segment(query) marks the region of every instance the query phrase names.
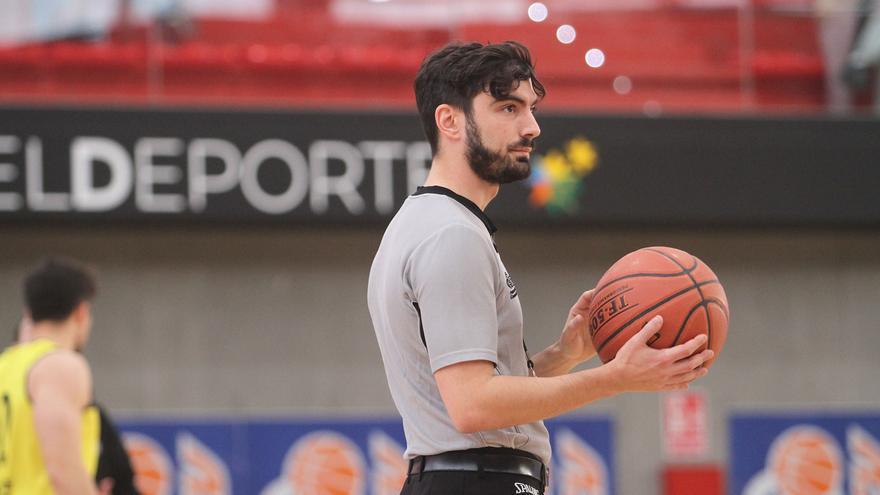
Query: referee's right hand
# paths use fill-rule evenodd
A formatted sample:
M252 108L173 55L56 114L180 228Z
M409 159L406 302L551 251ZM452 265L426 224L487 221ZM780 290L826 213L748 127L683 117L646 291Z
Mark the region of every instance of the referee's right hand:
M614 374L624 391L662 391L686 389L691 382L707 374L709 370L702 365L713 357L714 352L708 348L699 353L699 349L706 346L708 339L705 334L701 334L681 344L665 349L654 349L648 345L648 340L662 328L663 320L658 314L652 319L637 333L621 347L614 359L605 365L613 368Z

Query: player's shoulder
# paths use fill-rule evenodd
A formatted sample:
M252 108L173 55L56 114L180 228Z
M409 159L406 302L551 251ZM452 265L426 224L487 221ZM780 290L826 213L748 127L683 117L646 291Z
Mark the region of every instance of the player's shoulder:
M44 355L33 364L29 372L29 382L31 386L39 386L47 382L58 383L65 383L73 385L80 384L88 384L91 379L91 371L88 362L80 353L65 349L56 349Z
M26 382L29 396L35 407L40 404L49 404L54 407L61 403L74 404L78 407L86 407L92 399L92 376L88 363L81 354L68 350L60 349L48 353L33 365L28 374Z

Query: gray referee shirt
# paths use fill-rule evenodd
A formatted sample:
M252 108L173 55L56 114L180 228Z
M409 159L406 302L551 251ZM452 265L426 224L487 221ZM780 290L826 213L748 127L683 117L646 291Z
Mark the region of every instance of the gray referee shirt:
M388 226L372 265L369 278L368 302L392 397L402 417L407 444L406 457L483 447L505 447L526 450L536 455L549 465L550 449L548 433L542 421L464 435L456 430L446 410L433 375L439 369L459 362L485 360L495 364L495 372L500 375L526 376L530 373L523 341L523 318L517 291L495 248L492 237L495 227L486 215L470 200L440 186L421 187L408 198Z

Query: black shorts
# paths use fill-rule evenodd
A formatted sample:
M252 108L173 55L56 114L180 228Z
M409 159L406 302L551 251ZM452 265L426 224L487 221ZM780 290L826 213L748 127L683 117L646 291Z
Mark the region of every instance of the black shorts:
M486 473L458 471L454 472L429 472L408 476L400 495L544 495L544 490L539 481L531 477L519 475L502 473Z

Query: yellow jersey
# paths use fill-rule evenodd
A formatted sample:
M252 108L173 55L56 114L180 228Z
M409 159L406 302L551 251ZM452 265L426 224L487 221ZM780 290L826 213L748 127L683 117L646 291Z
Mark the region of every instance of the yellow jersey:
M54 493L41 454L33 419L33 411L27 383L30 370L39 359L58 349L58 345L44 338L8 347L0 356L0 495L50 495ZM96 407L90 406L83 411L81 453L87 470L93 478L96 472L100 445L100 418Z

